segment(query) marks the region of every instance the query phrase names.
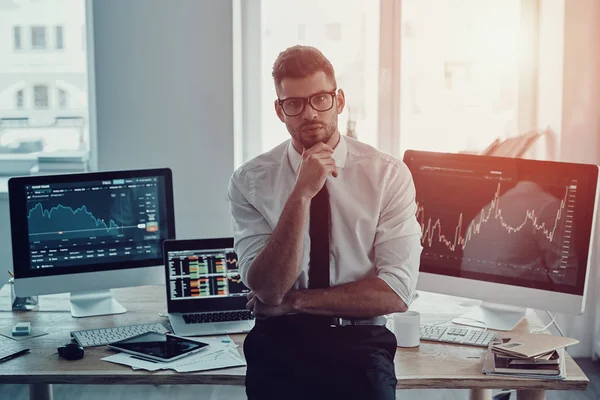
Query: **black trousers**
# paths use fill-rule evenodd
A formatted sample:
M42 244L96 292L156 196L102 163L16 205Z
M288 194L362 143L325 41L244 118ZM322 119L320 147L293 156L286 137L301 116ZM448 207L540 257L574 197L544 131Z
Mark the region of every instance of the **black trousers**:
M276 318L265 320L257 320L257 324L247 336L244 343L244 351L247 362L246 393L249 399L371 399L375 400L394 399L397 381L393 361L396 349L396 338L385 326L347 326L339 327L317 326L300 326L296 324L278 323Z

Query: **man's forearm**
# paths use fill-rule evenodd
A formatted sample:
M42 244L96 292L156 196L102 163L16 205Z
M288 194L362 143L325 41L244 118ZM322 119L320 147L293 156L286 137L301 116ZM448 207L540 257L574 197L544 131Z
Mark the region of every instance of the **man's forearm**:
M396 312L403 312L407 310L407 306L393 290L381 279L374 277L325 289L301 290L292 290L288 294L293 312L329 316L366 318Z
M261 250L250 266L248 273L248 286L264 304L274 305L279 304L295 282L298 275L303 252L305 227L310 207L310 200L296 195L293 191L285 206L277 225L265 247Z

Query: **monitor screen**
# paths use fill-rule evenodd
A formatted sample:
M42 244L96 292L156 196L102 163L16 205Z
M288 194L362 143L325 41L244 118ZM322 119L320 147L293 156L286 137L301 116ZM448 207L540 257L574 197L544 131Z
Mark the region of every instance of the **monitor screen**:
M220 249L200 250L173 250L167 252L168 266L168 280L170 300L203 299L214 299L245 296L250 290L242 283L237 263L237 256L233 248L224 248Z
M407 151L403 159L412 173L416 190L416 216L421 228L422 253L420 271L430 273L578 295L583 294L590 249L590 239L597 195L598 166L590 165L459 154L453 154Z
M13 178L9 183L15 273L20 277L28 277L96 271L157 265L162 263L162 241L174 237L174 221L171 171L167 169L127 171Z

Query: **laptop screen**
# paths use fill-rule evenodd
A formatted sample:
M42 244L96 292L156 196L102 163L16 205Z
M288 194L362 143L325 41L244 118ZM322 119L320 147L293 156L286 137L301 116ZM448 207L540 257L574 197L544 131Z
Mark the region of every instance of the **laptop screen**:
M175 301L195 299L213 299L243 297L250 291L241 281L240 275L237 263L237 256L233 248L220 248L222 249L186 250L171 250L167 252L168 270L169 300Z

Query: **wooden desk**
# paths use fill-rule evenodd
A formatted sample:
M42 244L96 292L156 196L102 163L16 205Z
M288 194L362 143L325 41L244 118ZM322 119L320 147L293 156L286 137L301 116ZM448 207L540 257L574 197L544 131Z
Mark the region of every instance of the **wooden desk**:
M69 361L59 358L56 348L70 341L69 331L165 321L158 312L166 313L166 301L163 287L150 286L115 290L115 297L127 307L128 313L101 317L71 318L67 294L40 297L40 310L32 312L11 312L9 286L5 285L0 291L0 326L7 327L22 321L30 321L34 327L47 331L48 335L16 342L0 335L0 345L13 345L31 348L31 353L0 364L0 383L29 384L31 399L51 399L51 384L199 384L244 385L245 367L234 368L194 373L177 373L173 371L146 372L133 370L129 367L101 361L101 358L113 353L104 346L86 349L84 359L76 361ZM563 381L530 380L487 376L481 373L481 356L485 350L481 348L426 342L422 342L417 349L398 349L395 359L398 389L420 388L437 389L472 389L472 398L490 397L487 389L504 388L527 390L520 393L519 398L543 398L543 390L586 390L590 381L570 357L567 361L567 379ZM422 313L422 323L446 321L460 314L478 302L446 296L422 293L420 298L410 307ZM516 328L520 331L543 327L542 322L533 311L529 311L527 318ZM245 335L231 335L232 339L241 347Z

